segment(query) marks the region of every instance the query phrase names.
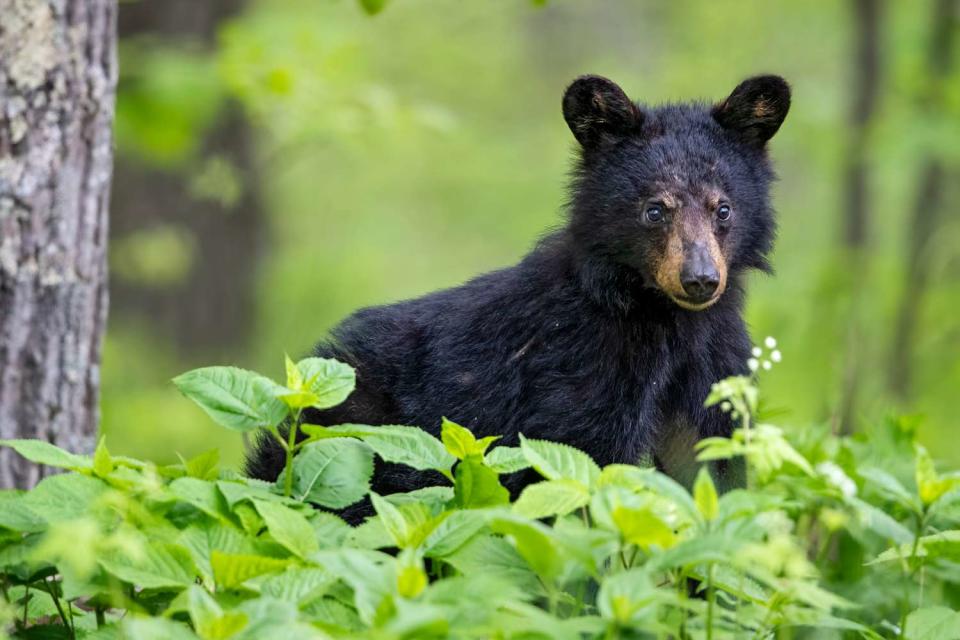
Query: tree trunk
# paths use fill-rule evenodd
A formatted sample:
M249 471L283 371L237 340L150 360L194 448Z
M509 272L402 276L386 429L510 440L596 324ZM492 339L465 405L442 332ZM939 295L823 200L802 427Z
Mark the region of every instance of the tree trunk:
M112 128L116 80L116 0L0 0L0 437L37 437L73 451L91 451L98 420L98 394L101 345L107 310L106 250L109 190L112 165ZM29 487L45 473L5 449L0 451L0 487Z
M902 400L907 399L911 391L913 346L923 300L929 284L931 267L933 262L931 245L946 213L946 184L949 178L945 160L940 152L930 149L922 162L923 166L918 182L912 214L907 231L909 239L905 282L893 340L889 383L892 392ZM934 118L943 116L949 79L952 72L956 34L960 17L960 2L956 0L935 0L930 22L930 37L927 61L929 80L918 104L922 115Z
M841 384L841 394L836 417L836 429L846 435L854 430L863 366L863 353L862 286L868 279L869 265L866 250L869 241L870 219L871 212L868 158L870 127L878 102L880 71L882 0L852 0L855 35L855 51L852 72L851 137L845 169L846 184L844 196L843 244L849 301L844 365Z

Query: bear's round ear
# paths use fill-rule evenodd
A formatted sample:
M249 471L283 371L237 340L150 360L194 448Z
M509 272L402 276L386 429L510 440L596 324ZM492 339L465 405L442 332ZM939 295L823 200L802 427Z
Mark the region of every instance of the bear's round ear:
M606 136L620 137L639 130L643 118L639 108L630 100L619 86L610 80L603 77L592 75L586 75L578 78L568 87L564 95L562 104L564 117L575 137L585 149L594 147Z
M779 129L789 110L791 99L791 92L788 84L782 77L774 75L765 75L750 78L741 82L725 100L712 108L712 116L724 128L734 133L742 140L757 147L762 147Z

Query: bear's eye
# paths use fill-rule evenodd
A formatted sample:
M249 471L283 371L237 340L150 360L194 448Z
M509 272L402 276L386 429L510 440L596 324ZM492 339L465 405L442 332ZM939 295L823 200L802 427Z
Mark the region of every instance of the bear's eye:
M723 221L727 221L731 218L732 212L732 208L727 204L722 204L717 208L716 215L718 220Z
M664 218L663 207L658 204L648 205L644 213L645 220L651 223L658 223L662 222Z

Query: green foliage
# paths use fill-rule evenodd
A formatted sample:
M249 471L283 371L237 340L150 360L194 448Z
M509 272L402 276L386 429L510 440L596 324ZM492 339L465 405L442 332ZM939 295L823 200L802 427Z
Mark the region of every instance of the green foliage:
M743 424L729 439L712 438L700 447L702 459L746 458L748 487L719 494L706 465L701 468L690 491L653 469L619 464L600 469L587 455L566 445L521 437L520 446L490 448L496 438L477 438L463 426L444 419L440 439L412 426L298 425L303 406L330 406L347 398L355 382L348 366L315 358L288 360L284 386L250 371L223 367L198 368L175 379L178 389L230 430L264 429L289 449L287 468L275 484L246 479L220 467L215 450L168 466L111 455L103 439L90 459L40 441L14 440L0 442L39 464L66 469L30 490L0 493L0 620L13 637L90 638L406 638L759 637L901 637L915 640L960 638L960 493L955 473L940 473L926 450L904 441L894 459L870 440L786 432L758 421L756 380L743 377L719 382L707 402L734 405ZM374 456L423 471L439 471L441 485L383 497L369 490ZM499 475L532 466L544 479L525 488L512 504ZM318 507L341 508L369 498L376 514L355 528ZM903 438L899 422L890 421L888 437Z

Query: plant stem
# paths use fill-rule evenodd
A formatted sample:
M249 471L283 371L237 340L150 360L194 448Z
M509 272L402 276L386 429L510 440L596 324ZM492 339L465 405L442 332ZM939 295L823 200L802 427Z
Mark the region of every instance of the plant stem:
M286 457L285 470L286 468L284 494L288 498L292 495L293 483L293 473L292 469L294 452L296 444L296 439L301 412L299 409L293 417L288 433L288 439L285 449Z
M98 605L95 609L95 612L97 627L100 628L105 624L105 612L103 607Z
M69 630L69 636L72 640L75 636L73 629L60 603L59 599L55 593L48 580L44 579L42 583L45 589L52 599L64 626Z
M713 627L714 611L716 596L714 586L714 563L709 563L708 572L707 593L708 591L706 626L706 640L713 640Z

